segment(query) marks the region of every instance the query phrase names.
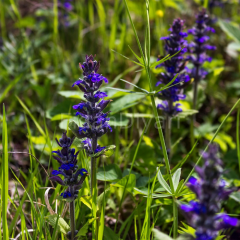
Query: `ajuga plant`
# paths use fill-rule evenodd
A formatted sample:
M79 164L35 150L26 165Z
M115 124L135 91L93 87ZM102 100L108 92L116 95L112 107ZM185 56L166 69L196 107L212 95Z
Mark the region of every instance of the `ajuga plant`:
M189 46L189 50L191 54L189 58L189 60L193 65L194 66L191 70L187 68L188 71L191 78L195 79L194 80L193 87L194 85L193 100L193 109L196 109L197 97L197 91L198 85L200 80L204 79L207 73L207 71L202 67L204 63L204 62L209 61L209 62L213 59L206 54L207 50L214 50L217 48L214 46L212 46L206 43L209 39L209 35L208 37L209 32L215 33L214 32L216 31L211 27L209 25L209 17L204 8L203 10L198 13L196 19L196 23L194 27L192 29L188 30L188 33L193 35L194 39L193 42L188 45Z
M65 200L69 202L70 210L70 221L71 231L67 233L67 238L73 240L77 232L75 225L75 199L77 198L79 189L80 189L85 179L88 174L87 170L83 168L78 170L77 161L78 152L75 153L75 149L71 148L74 138L67 137L66 132L63 132L62 137L59 141L56 139L57 143L62 149L57 151L53 151L54 155L53 158L58 161L61 165L58 170L53 170L51 174L53 175L50 180L54 181L63 186L67 187L65 191L61 193L61 197ZM61 178L57 175L63 175L64 179Z
M191 78L185 73L185 66L186 60L184 57L184 53L186 52L186 48L187 43L184 37L187 37L187 33L183 32L184 25L184 21L180 19L175 19L170 29L170 35L166 37L162 37L161 40L165 40L165 49L166 53L173 57L157 66L157 67L164 67L166 71L162 73L157 77L159 81L157 82L156 87L160 84L169 84L176 76L176 78L171 84L169 88L159 92L158 97L164 101L156 107L164 111L166 117L165 128L165 137L167 149L171 153L171 118L175 116L183 110L180 107L181 104L176 102L186 97L183 93L183 89L187 84Z
M82 127L78 127L76 136L79 138L84 138L82 145L85 150L87 155L91 157L91 192L93 200L93 210L96 205L97 191L96 171L97 171L96 161L96 157L100 156L112 146L104 147L99 146L97 141L99 137L103 136L108 130L112 131L112 130L108 122L111 119L107 117L109 112L104 113L103 111L107 106L110 100L104 100L104 98L108 96L106 92L101 92L99 89L103 82L108 83L107 79L98 73L100 63L96 61L92 55L86 57L86 61L82 64L78 64L83 71L83 79L80 79L73 84L73 86L77 85L84 94L85 101L73 106L73 108L77 111L76 115L78 115L85 119L85 122ZM96 212L92 211L95 218L96 216Z
M231 217L225 213L221 212L221 205L222 201L226 200L231 193L237 189L233 188L227 188L225 182L222 178L223 171L223 165L222 161L218 158L218 146L213 144L209 146L208 152L203 152L202 156L204 160L204 164L203 167L196 166L195 170L200 178L190 177L189 181L187 185L196 195L197 201L190 201L188 205L184 204L180 205L180 207L183 211L186 216L189 223L191 225L196 229L195 236L196 234L196 240L214 240L218 235L219 231L228 228L235 227L239 225L238 219Z
M61 7L59 11L59 15L60 23L62 22L65 27L68 27L69 25L69 14L73 9L72 0L59 0L58 2L60 6Z

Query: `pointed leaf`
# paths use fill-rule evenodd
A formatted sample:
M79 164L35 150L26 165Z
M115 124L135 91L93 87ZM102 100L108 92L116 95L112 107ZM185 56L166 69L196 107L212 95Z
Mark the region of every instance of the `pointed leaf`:
M89 220L85 223L85 224L79 231L76 236L77 237L79 238L77 239L82 239L79 237L84 236L86 237L86 235L88 232L88 228L91 223L97 219L98 218L93 218Z
M82 137L79 133L79 126L73 121L71 121L68 126L76 137L80 139L82 139Z
M173 174L172 178L174 189L174 191L176 191L178 187L179 182L181 173L181 168L179 168L179 170L178 168L174 174Z
M142 57L140 57L132 50L130 46L128 46L134 55L143 66L144 64Z
M112 51L113 51L118 54L125 58L138 65L142 67L144 67L144 65L142 65L142 64L132 60L129 58L123 55L112 49Z
M130 176L128 175L121 179L121 180L114 184L111 184L111 186L116 187L124 188L127 183L126 190L130 192L131 192L134 187L135 187L136 183L136 176L134 174L130 174Z
M104 155L108 157L110 157L114 152L114 150L116 146L114 145L108 145L110 146L106 146L106 148L94 154L88 156L94 157L98 157Z
M161 173L160 168L158 171L158 178L159 182L165 190L171 194L172 194L171 189L167 183L164 179Z
M154 235L154 240L173 240L173 239L164 233L163 233L156 229L152 229L152 231Z
M57 228L64 234L68 234L66 233L70 231L70 226L66 223L64 219L60 217L56 214L52 215L49 215L44 218L49 222L49 224L54 227L56 226L57 223Z
M105 181L113 181L118 180L122 178L122 173L118 165L116 164L110 164L106 166L98 168L97 177L98 180Z
M224 32L230 37L235 40L235 41L240 42L240 31L239 27L235 26L232 24L228 22L224 21L220 19L218 21L219 25Z
M123 79L120 79L120 80L133 86L139 89L147 94L148 94L150 93L146 90L142 88L141 88L134 84Z

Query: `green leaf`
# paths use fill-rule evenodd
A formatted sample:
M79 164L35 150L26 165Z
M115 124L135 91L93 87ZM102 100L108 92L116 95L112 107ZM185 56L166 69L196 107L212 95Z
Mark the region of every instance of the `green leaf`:
M110 118L109 125L114 127L118 126L123 127L127 126L129 122L129 118L126 116L122 114L114 114L116 115L111 115Z
M65 97L68 98L80 99L84 99L85 100L83 96L83 93L79 91L59 91L58 94L60 94L60 95Z
M142 65L142 64L130 59L130 58L127 57L123 55L112 49L112 51L113 51L118 54L125 58L138 65L142 67L144 67L144 65Z
M86 235L88 232L88 228L91 223L97 219L98 218L93 218L89 220L85 223L85 224L79 231L76 236L76 238L77 236L79 240L81 236L86 236Z
M194 239L192 235L187 233L185 233L181 235L176 239L179 240L193 240Z
M187 117L195 114L198 113L198 110L190 109L191 110L186 110L181 112L178 114L177 114L176 118L186 118Z
M160 168L158 171L158 180L159 182L165 190L171 194L172 194L171 189L167 183L164 179L161 173Z
M92 209L92 197L90 196L84 196L79 199L90 209Z
M110 164L104 167L102 167L98 168L97 177L98 180L105 181L113 181L118 180L122 178L122 173L118 165L116 164Z
M72 107L75 103L72 99L66 98L68 99L66 99L54 107L50 109L48 109L46 113L46 117L50 119L55 116L61 114L66 114L75 115L75 112Z
M123 79L119 79L122 81L133 86L137 88L143 92L147 94L148 94L150 93L146 90L142 88L141 88L134 84Z
M70 231L70 226L66 223L64 219L60 217L56 214L52 215L49 215L44 218L49 222L49 224L54 227L55 227L57 223L57 227L59 231L60 230L63 234L68 234L66 233ZM58 219L58 223L57 221Z
M134 174L130 174L130 176L128 175L123 178L115 184L111 184L111 186L116 187L124 188L126 184L126 190L130 192L132 191L136 184L136 176Z
M35 124L41 134L45 137L46 137L45 133L37 121L31 113L27 107L21 100L21 99L16 96L16 97L21 105L27 113L31 118Z
M212 125L209 123L205 123L201 125L194 129L194 136L196 137L200 137L198 136L204 137L207 133L211 133L216 130L218 126L216 125Z
M173 240L173 239L164 233L163 233L156 229L152 229L153 234L154 236L154 240Z
M104 228L103 240L120 240L120 237L110 228L106 226Z
M232 199L239 203L240 203L240 192L235 192L231 194L230 197Z
M133 106L137 104L136 102L145 97L145 94L141 93L137 93L139 94L129 94L122 97L115 101L111 104L110 109L111 113L114 114L120 111L124 110Z
M104 199L105 201L104 197L107 197L104 195L108 194L106 193L110 191L109 187L108 189L107 189L103 192L97 197L97 209L100 210L101 210Z
M143 66L144 64L142 57L140 57L132 50L130 46L128 46L136 58L138 59L139 63L141 63Z
M238 42L240 42L240 31L239 27L236 26L228 22L224 21L220 19L218 19L218 23L222 30L231 38Z
M77 124L73 121L71 121L68 126L76 137L80 139L84 138L79 134L79 128Z
M143 190L137 189L139 188L134 188L134 195L141 194L145 196L148 196L149 194L148 190L147 189ZM163 198L168 197L173 195L165 194L157 194L154 193L150 196L153 198Z
M133 91L131 90L123 89L111 87L106 87L106 89L109 89L122 92L130 93L141 94L145 94L145 93Z
M92 155L88 155L91 157L99 157L103 155L107 157L110 157L114 152L114 150L116 146L114 145L108 145L110 146L106 146L105 149L101 150L101 151L96 153Z
M179 168L179 170L178 168L174 174L173 174L172 178L174 189L174 191L176 191L178 187L179 182L181 173L181 168Z

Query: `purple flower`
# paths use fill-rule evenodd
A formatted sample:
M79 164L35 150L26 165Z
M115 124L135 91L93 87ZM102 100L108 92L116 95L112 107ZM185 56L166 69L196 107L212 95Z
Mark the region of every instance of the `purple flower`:
M58 141L56 138L56 140L58 144L63 149L57 151L53 151L53 153L57 154L57 156L52 156L62 165L57 169L59 170L53 170L52 173L53 177L50 177L50 180L54 181L61 185L71 187L71 190L68 190L61 194L64 198L68 198L73 201L73 200L77 198L79 187L79 182L82 183L88 174L86 169L82 168L83 169L78 170L78 166L76 165L77 161L78 151L75 155L75 149L71 147L72 143L74 139L68 138L65 132L62 134L62 138ZM61 175L65 178L63 179L56 175ZM78 179L78 177L80 174L82 178Z
M169 104L169 102L167 101L163 101L162 104L158 104L157 107L157 108L162 110L167 114L170 116L175 116L180 112L182 112L182 109L178 106L182 106L180 105L182 104L178 103L174 105L170 105L171 107L170 109Z
M66 199L67 198L71 198L72 194L68 191L64 191L66 192L61 193L61 196Z
M98 147L95 151L95 153L97 153L105 149L107 147Z
M205 161L202 168L199 167L195 169L199 176L199 180L191 176L187 185L196 195L198 201L190 201L189 204L181 204L180 207L184 212L189 222L196 230L196 240L215 239L217 236L219 231L227 228L239 226L239 220L231 217L224 213L218 214L221 210L221 201L226 200L231 193L237 189L233 188L225 188L225 182L220 178L223 172L222 163L218 156L218 145L211 144L207 152L202 152L202 156Z
M205 43L210 39L209 35L208 37L209 31L214 32L216 31L213 28L209 26L209 17L206 13L206 12L205 8L203 10L199 12L196 18L196 23L194 27L188 31L188 33L193 35L194 39L194 41L190 44L189 45L191 55L190 55L189 59L193 64L194 66L190 74L191 77L194 78L195 82L196 83L205 78L207 71L202 68L202 66L205 61L209 61L210 62L212 60L206 53L207 50L214 50L217 48L214 46Z
M73 8L72 4L68 2L64 2L63 7L64 5L64 7L67 11L71 11Z
M88 155L98 152L99 147L96 140L110 130L111 132L112 130L108 122L111 119L107 117L110 112L104 113L102 112L107 106L110 100L104 100L104 98L108 96L106 92L101 92L99 89L103 82L108 83L108 80L100 74L96 72L98 72L100 66L99 62L96 61L92 55L86 57L86 61L82 64L78 64L83 71L83 78L74 83L73 86L77 85L80 90L84 92L84 97L86 101L73 106L74 109L78 111L75 115L79 115L86 120L82 127L79 127L79 132L83 138L88 138L83 141L82 142L85 149Z
M159 108L164 111L164 113L171 117L175 116L181 111L178 104L173 103L185 98L185 96L183 93L183 89L188 83L190 79L186 72L184 68L185 66L186 59L184 59L184 54L187 49L185 48L187 44L184 38L187 37L187 33L183 32L184 25L184 21L180 19L175 19L170 29L171 32L169 36L160 38L165 41L165 50L167 54L173 55L180 51L177 55L166 61L157 66L156 68L161 67L165 67L165 72L160 74L158 77L158 81L156 85L162 84L167 85L178 73L178 76L172 84L166 89L160 92L159 93L159 98L163 100L163 103L158 105L158 109Z

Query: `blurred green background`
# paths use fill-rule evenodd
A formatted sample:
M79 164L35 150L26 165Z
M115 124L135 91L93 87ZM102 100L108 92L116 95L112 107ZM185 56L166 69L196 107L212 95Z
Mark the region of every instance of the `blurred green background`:
M9 143L12 151L30 152L37 156L42 164L48 169L57 164L51 161L51 150L56 148L54 141L55 136L59 137L62 131L67 129L68 122L75 118L72 105L79 103L83 97L76 87L71 86L82 74L77 64L84 61L85 55L96 54L96 59L101 62L100 73L109 79L108 86L132 90L132 86L119 79L124 79L145 89L149 90L145 71L139 71L139 67L129 60L136 60L131 49L139 55L135 37L122 0L93 0L71 1L71 7L66 7L65 1L49 0L0 0L0 21L1 25L0 52L0 103L6 105L9 135ZM213 62L204 64L209 73L204 81L200 85L198 103L199 111L195 128L195 136L199 138L198 150L203 148L207 140L211 139L218 126L240 96L240 68L239 61L240 39L239 29L240 19L240 12L239 1L223 1L223 7L217 7L212 10L211 17L216 19L214 27L217 33L210 36L210 43L217 45L217 50L208 54L213 58ZM139 136L144 125L149 119L153 118L150 100L142 95L129 94L111 89L103 87L113 101L108 108L111 112L111 124L113 131L99 140L104 145L116 144L116 153L110 158L101 160L101 163L118 164L123 172L131 163ZM186 31L194 25L197 11L208 1L156 0L150 0L151 54L151 61L156 62L158 56L164 56L164 42L159 40L161 36L166 36L173 19L180 17L185 21ZM146 187L149 175L154 173L158 164L162 162L162 154L155 126L152 120L140 148L134 167L134 171L141 176L138 187ZM235 109L215 140L220 146L224 163L227 169L226 178L237 186L240 186L236 145L236 111ZM189 134L190 118L187 113L191 108L192 96L192 88L190 85L186 91L187 97L182 103L185 114L173 121L172 143L175 144L172 162L173 166L185 156L191 149ZM130 11L141 42L144 43L146 22L145 1L141 0L128 1ZM10 156L10 166L27 186L29 159L26 155L15 153ZM168 228L168 222L172 222L168 209L164 207L159 223L163 229ZM41 171L33 183L36 189L45 184L46 178ZM190 159L183 170L183 174L188 173L196 159ZM157 81L156 76L160 71L154 69L152 74L154 86ZM233 210L240 198L228 205L229 211ZM128 205L121 214L121 219L125 219L128 213ZM109 200L110 208L114 209L115 203ZM109 210L110 216L114 216L114 211ZM133 203L130 198L130 205L130 209ZM167 201L161 204L168 205ZM190 42L192 37L187 37ZM240 211L235 209L235 214ZM163 113L159 112L160 118ZM0 114L0 125L2 118Z

